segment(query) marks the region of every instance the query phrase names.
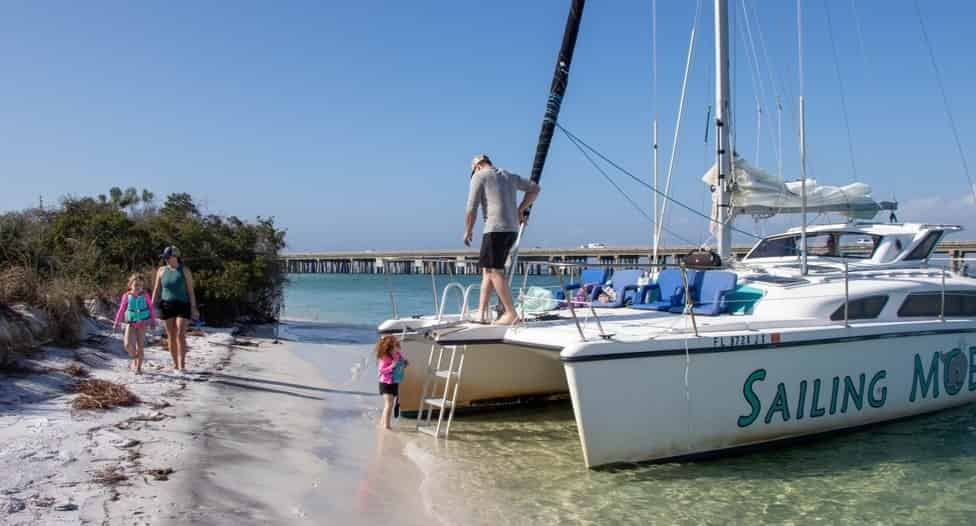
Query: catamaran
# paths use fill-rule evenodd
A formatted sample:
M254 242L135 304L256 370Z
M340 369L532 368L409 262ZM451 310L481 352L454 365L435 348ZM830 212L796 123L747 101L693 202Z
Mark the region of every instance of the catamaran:
M713 213L718 259L704 263L686 262L679 267L651 264L645 269L618 269L608 278L617 300L598 301L607 276L595 277L583 303L572 301L572 286L562 286L562 308L523 318L516 326L494 326L471 322L466 306L473 287L449 284L435 315L387 320L378 330L403 335L403 349L411 361L430 367L413 367L401 387L401 404L408 410L423 409L428 402L452 416L454 408L485 400L569 392L587 467L623 462L671 460L709 456L922 414L976 401L976 279L932 263L934 250L943 237L961 229L954 225L864 221L894 204L874 202L866 185L821 188L804 177L799 183L786 183L732 157L726 115L729 105L727 0L715 0L717 160L704 179L713 189ZM730 257L732 220L736 214L768 211L800 211L804 219L800 227L760 239L745 257L737 261ZM531 179L539 180L568 76L583 0L573 0ZM807 226L805 218L809 211L842 212L852 220L838 224ZM463 383L454 364L441 366L444 350L463 351ZM453 391L429 397L431 377L455 381ZM463 296L457 313L445 313L449 291ZM803 160L803 102L800 98L801 156ZM572 265L558 266L561 271L578 270Z

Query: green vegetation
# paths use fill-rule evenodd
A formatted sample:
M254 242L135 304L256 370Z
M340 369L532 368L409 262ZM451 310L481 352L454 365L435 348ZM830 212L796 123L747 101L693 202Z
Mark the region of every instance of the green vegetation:
M134 272L143 272L150 287L154 270L161 263L159 255L166 245L176 245L181 249L184 262L193 272L197 297L202 317L208 324L224 324L236 321L266 321L276 317L276 309L284 281L277 258L284 245L285 232L276 228L273 219L259 217L252 223L237 218L202 213L188 193L169 194L161 207L156 205L154 195L146 190L112 188L107 196L89 197L65 197L57 209L32 209L0 215L0 305L24 302L44 308L54 321L76 319L84 309L85 300L99 299L115 302L124 289L127 277ZM61 341L71 341L71 333L58 336Z

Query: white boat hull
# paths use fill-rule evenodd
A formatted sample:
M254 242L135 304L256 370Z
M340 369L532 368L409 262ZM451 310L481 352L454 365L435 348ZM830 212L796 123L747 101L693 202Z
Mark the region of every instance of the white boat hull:
M456 406L460 408L479 402L566 393L568 389L564 371L557 350L534 350L502 343L464 345L464 363ZM399 389L400 406L402 411L417 411L426 372L426 366L432 341L419 337L404 338L401 349L410 363ZM444 369L446 370L450 352L445 351ZM434 395L440 396L443 390L439 388Z
M607 343L579 352L567 348L562 354L585 459L588 467L620 462L659 460L716 453L725 450L850 428L948 408L976 400L976 330L972 327L945 329L908 329L894 337L844 328L820 331L819 343L794 339L781 342L770 334L751 337L760 339L693 338L686 356L682 339L671 339L671 350L647 351L652 342L642 344ZM700 346L705 340L714 343L712 348ZM630 353L626 359L616 353Z

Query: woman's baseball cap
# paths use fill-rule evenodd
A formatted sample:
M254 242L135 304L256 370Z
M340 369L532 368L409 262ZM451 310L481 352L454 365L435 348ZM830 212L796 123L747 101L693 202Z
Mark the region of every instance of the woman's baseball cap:
M171 257L180 257L180 253L179 249L175 246L166 246L161 255L163 259L167 259Z

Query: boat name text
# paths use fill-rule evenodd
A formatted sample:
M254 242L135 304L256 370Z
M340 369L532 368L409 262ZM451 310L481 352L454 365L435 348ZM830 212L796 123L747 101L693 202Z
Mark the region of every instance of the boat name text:
M779 382L771 400L763 400L757 392L757 387L767 380L767 369L761 368L755 370L746 377L742 389L743 399L748 407L748 413L738 416L737 423L740 428L748 427L759 420L766 424L776 421L788 422L792 419L817 418L827 415L844 414L850 411L863 411L865 407L877 409L885 405L888 393L887 382L887 371L882 369L875 372L800 381L798 385L789 387L785 382ZM976 345L965 352L959 348L944 352L933 352L930 359L923 358L922 354L915 354L911 391L908 402L958 395L965 386L970 391L976 391Z

